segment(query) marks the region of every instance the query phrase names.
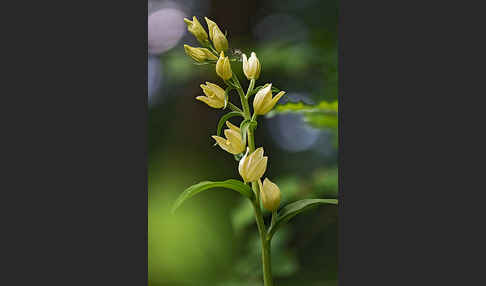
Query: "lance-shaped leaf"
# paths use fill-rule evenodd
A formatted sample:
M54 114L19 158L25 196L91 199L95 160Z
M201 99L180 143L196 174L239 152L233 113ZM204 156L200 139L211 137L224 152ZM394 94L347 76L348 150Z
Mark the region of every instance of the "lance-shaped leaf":
M338 125L338 101L329 102L325 101L322 101L315 105L309 105L302 102L289 102L285 104L280 104L276 106L273 110L266 114L266 117L269 118L273 117L274 115L291 113L296 114L302 114L305 121L309 123L311 126L322 129L329 129L337 131Z
M172 210L173 214L183 203L190 198L203 191L216 188L226 188L235 191L252 200L254 195L252 191L249 186L238 180L232 179L228 179L230 180L216 182L210 181L204 181L197 184L191 186L185 190L183 192L177 199L174 204Z
M270 227L268 231L268 237L271 238L278 228L282 226L286 223L292 218L298 214L315 206L322 204L331 204L338 205L338 199L304 199L289 204L282 208L278 213L276 218L274 222Z
M246 144L247 140L246 138L250 128L253 130L257 127L258 124L256 120L246 119L242 121L240 125L240 129L243 143Z
M237 116L242 116L241 112L233 111L226 114L221 117L218 123L216 136L220 136L221 134L222 129L226 121L231 118ZM215 146L218 144L216 143L213 145Z
M243 144L247 145L246 144L246 140L249 127L250 127L251 121L250 119L246 119L242 121L239 128L240 128L242 139Z
M230 86L226 88L225 91L225 98L223 110L224 108L225 110L228 104L229 98L229 92L233 89L235 88Z
M228 87L231 87L236 89L239 88L238 86L234 84L231 80L224 80L224 81Z

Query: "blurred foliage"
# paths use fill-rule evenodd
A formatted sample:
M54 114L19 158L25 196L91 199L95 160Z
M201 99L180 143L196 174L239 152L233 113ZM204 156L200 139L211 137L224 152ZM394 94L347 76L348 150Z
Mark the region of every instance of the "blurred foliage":
M333 143L337 149L338 143L338 101L328 102L324 100L315 105L310 105L300 102L294 103L290 102L285 104L279 104L271 111L266 116L267 118L271 118L276 115L281 114L287 114L291 113L298 114L302 114L304 121L311 126L319 129L330 130L333 135Z
M278 114L293 113L304 114L304 120L312 126L317 128L321 128L323 129L328 128L336 130L338 126L338 101L330 102L325 101L321 101L316 105L308 105L301 102L295 103L280 104L266 115L269 119L270 118Z

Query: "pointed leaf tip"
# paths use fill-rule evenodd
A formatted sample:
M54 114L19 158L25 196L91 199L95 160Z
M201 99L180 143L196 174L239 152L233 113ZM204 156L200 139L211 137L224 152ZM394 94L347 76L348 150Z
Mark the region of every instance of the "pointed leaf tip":
M268 231L268 236L271 238L276 231L287 222L298 214L315 206L322 204L329 204L338 205L338 199L304 199L289 204L284 207L280 209L275 220L275 223L271 225Z
M226 188L237 192L251 200L252 200L254 195L252 191L249 186L238 180L232 179L224 181L215 181L217 182L209 181L204 181L197 184L191 186L182 192L176 200L173 205L171 212L174 213L185 201L199 193L206 190L217 188Z

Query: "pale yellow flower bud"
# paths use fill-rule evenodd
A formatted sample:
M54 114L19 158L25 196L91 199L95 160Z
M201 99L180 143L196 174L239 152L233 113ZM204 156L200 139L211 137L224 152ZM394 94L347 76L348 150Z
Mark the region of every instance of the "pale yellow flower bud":
M218 60L218 59L212 52L205 48L196 48L185 44L184 47L186 54L198 62L203 62L207 60Z
M184 18L184 21L187 25L188 31L193 34L200 43L206 43L208 40L208 35L200 23L194 15L193 17L193 21L188 20L190 19Z
M205 19L208 26L209 36L211 39L212 41L213 35L213 29L214 27L218 27L216 23L208 18L206 16Z
M225 51L228 49L228 42L225 35L223 34L217 24L211 20L206 17L205 18L205 19L207 23L209 32L209 36L213 43L215 48L218 52Z
M225 97L225 90L217 85L206 81L206 85L201 84L200 86L206 96L197 96L196 99L201 101L214 108L220 108L224 107Z
M216 72L222 79L227 80L231 78L232 76L232 71L230 63L229 58L224 56L224 52L222 52L221 51L220 56L216 64Z
M262 177L266 170L268 158L263 156L264 151L262 146L261 148L256 149L253 153L249 155L249 151L248 148L246 153L240 161L238 169L240 174L245 182L253 182L258 180Z
M226 123L229 128L224 131L226 139L218 136L212 136L212 138L216 140L217 144L224 150L232 154L239 154L245 151L245 146L242 139L240 128L232 124L228 121Z
M212 39L215 49L219 52L228 50L228 40L227 40L225 35L220 31L218 27L214 27L216 28L213 28L213 39Z
M261 180L258 180L263 207L269 211L273 211L277 209L280 203L281 197L281 193L279 188L276 184L272 182L267 178L265 178L265 179L262 186Z
M272 98L272 94L271 90L272 84L268 84L267 86L259 90L255 96L253 103L254 111L255 113L259 115L263 115L267 113L275 106L278 101L285 93L284 91L280 91L276 96Z
M246 54L243 54L243 70L246 76L249 80L254 79L258 79L259 76L261 71L261 66L259 61L254 52L252 52L250 57L248 60Z

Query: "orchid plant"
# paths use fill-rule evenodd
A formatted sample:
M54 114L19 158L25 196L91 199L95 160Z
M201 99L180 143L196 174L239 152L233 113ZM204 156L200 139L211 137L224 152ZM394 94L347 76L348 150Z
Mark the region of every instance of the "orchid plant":
M272 110L285 93L269 83L259 86L255 86L261 72L261 64L255 52L251 52L249 59L245 54L231 53L229 57L224 54L230 49L226 36L215 22L205 17L208 27L209 35L195 16L192 21L184 18L189 30L203 47L192 47L188 45L184 45L185 52L198 64L214 64L216 74L224 81L225 89L214 83L208 82L200 85L205 96L197 96L196 99L215 109L231 110L219 119L216 135L212 136L221 149L233 155L238 162L238 170L242 180L230 179L223 181L204 181L189 187L178 197L173 207L173 212L186 200L203 191L216 188L226 188L237 192L247 198L253 207L256 223L261 241L263 276L264 286L274 286L271 268L271 242L275 232L292 218L303 211L317 205L324 204L338 204L337 199L304 199L289 204L279 209L281 197L280 188L267 177L261 182L269 163L269 157L264 155L264 148L255 146L255 131L258 125L258 116L264 115ZM243 73L250 82L245 92L236 74L232 72L231 62L242 63ZM239 94L241 108L231 102L229 93L234 90ZM272 213L270 226L264 223L262 207ZM242 120L238 127L228 120L239 116ZM249 101L253 95L253 113L250 108ZM225 124L228 128L223 131L224 138L221 133ZM278 93L273 97L273 91Z

